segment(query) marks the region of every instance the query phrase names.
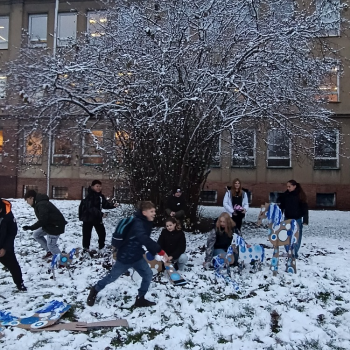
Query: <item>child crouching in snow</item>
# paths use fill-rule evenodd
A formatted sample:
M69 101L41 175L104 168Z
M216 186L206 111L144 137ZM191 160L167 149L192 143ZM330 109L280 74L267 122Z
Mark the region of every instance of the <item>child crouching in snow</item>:
M185 254L186 248L186 240L184 232L181 229L179 222L173 217L166 218L165 224L166 228L163 229L159 237L157 242L166 253L171 261L176 265L178 270L183 271L188 259L187 255Z
M239 230L235 227L237 226L228 213L224 212L219 217L216 222L215 227L210 231L209 236L207 240L207 244L205 261L202 265L206 268L209 268L211 265L213 257L222 253L226 253L228 249L231 244L235 234L239 234ZM235 257L234 267L238 262L238 252L234 252L234 259Z

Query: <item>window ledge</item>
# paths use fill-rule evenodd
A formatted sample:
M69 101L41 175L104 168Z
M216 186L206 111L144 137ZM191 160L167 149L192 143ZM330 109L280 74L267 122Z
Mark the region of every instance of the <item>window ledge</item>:
M251 169L253 170L257 168L256 165L252 166L247 165L237 166L231 165L231 168L237 169L238 168Z
M340 167L313 167L314 170L340 170Z
M265 168L270 169L291 169L294 167L290 166L268 166Z

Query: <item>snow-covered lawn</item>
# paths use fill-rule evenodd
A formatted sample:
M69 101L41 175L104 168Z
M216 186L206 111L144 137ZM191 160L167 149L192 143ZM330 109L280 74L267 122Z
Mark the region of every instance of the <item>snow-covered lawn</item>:
M63 300L72 305L72 311L63 317L63 321L76 320L88 322L118 318L128 319L130 329L118 328L79 333L65 331L32 333L18 328L6 329L4 338L0 341L2 349L45 349L49 350L74 349L155 349L216 349L296 349L350 349L350 296L349 275L350 217L349 212L328 211L310 211L310 226L304 228L304 236L300 259L297 263L298 274L291 275L281 272L274 278L269 270L269 260L264 264L262 270L254 274L249 272L249 268L244 269L241 276L235 276L242 290L236 295L231 286L215 282L213 271L203 271L202 264L204 257L203 248L206 242L206 234L187 234L187 251L190 257L188 268L183 274L190 283L183 287L172 287L164 277L156 277L147 296L158 303L154 308L132 309L139 283L134 282L130 277L124 276L101 292L94 307L87 307L85 303L89 288L106 273L100 259L76 260L70 276L66 269L60 270L56 281L50 278L49 264L41 259L43 252L33 238L31 233L19 231L16 241L16 251L23 273L28 292L17 292L9 273L0 266L0 310L8 311L17 316L30 316L32 311L52 299ZM54 201L69 222L66 232L60 241L60 247L66 251L81 246L81 224L77 218L78 201ZM251 208L242 232L249 243L262 243L271 246L267 239L266 230L253 225L260 210ZM33 210L24 200L11 200L19 226L33 223L35 219ZM111 211L106 221L108 243L116 222L122 213L118 210ZM222 210L218 207L205 207L202 212L207 216L216 217ZM97 247L97 235L93 231L92 248ZM265 249L268 260L272 255L272 249Z

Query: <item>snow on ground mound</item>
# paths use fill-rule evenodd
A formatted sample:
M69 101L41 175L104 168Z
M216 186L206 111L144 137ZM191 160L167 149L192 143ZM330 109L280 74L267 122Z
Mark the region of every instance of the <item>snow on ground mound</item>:
M23 273L28 293L18 293L8 272L0 267L0 310L8 311L17 316L30 316L32 311L52 299L63 300L72 305L72 310L62 318L66 322L74 320L87 322L117 318L127 318L131 329L118 328L92 331L85 333L74 333L65 331L32 333L18 328L6 329L4 338L0 340L2 349L71 349L158 349L252 349L323 349L349 349L350 339L349 326L350 322L349 251L349 231L350 217L348 212L324 211L310 211L310 226L304 228L304 239L297 265L298 273L290 276L281 271L275 278L269 270L269 260L264 264L262 270L254 274L246 267L240 276L235 276L241 290L239 294L234 293L232 287L215 281L213 271L203 271L202 266L206 234L187 234L187 251L190 258L187 270L183 275L190 283L183 287L174 287L161 275L156 277L147 296L158 303L154 308L132 309L139 285L126 275L100 292L94 307L87 307L85 302L90 287L106 273L102 259L75 260L70 274L66 269L58 270L55 282L49 272L49 264L41 259L43 252L33 238L31 233L20 230L16 239L16 251ZM62 211L69 223L65 233L59 241L60 247L66 251L81 246L81 223L77 219L78 201L53 201ZM267 240L266 230L254 225L259 209L250 209L243 230L244 236L249 243L260 243L271 247ZM20 227L35 222L34 211L22 200L11 200L14 214ZM110 242L112 231L123 212L118 209L111 211L105 222L107 230L107 243ZM205 207L201 212L207 216L217 217L223 209L219 207ZM92 248L97 247L97 235L93 231ZM266 255L268 259L272 256L272 249L266 248Z

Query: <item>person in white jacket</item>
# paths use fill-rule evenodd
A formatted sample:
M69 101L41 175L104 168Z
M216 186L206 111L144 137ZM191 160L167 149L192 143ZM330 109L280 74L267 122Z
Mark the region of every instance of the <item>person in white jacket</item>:
M246 192L242 190L241 181L237 178L233 180L233 187L228 187L223 201L223 206L226 212L230 214L238 229L241 230L242 223L243 217L244 219L246 213L249 208L248 197Z

